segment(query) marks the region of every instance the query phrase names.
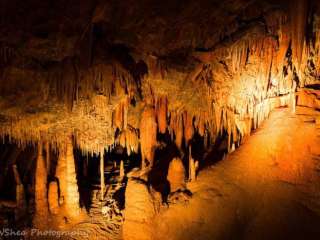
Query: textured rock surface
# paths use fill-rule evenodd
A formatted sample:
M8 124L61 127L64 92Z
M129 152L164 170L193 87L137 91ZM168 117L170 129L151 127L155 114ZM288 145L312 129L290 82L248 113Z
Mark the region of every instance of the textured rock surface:
M56 176L59 182L59 204L65 209L64 212L67 216L71 217L75 217L80 214L79 199L79 193L76 175L75 162L73 152L73 146L72 139L68 136L65 140L65 145L61 146L59 150L59 157L56 172Z
M178 158L173 158L169 165L169 166L167 178L170 184L170 191L173 192L177 191L178 190L183 190L185 187L185 182L186 178L185 173L185 169L183 165L182 160Z
M218 190L210 188L207 196L194 189L195 195L180 190L185 188L185 171L182 162L187 163L190 181L195 179L198 165L200 170L222 158L223 154L234 154L239 146L245 142L253 131L261 127L274 109L289 106L294 113L296 105L319 110L320 48L320 3L316 0L249 0L200 0L196 1L166 0L161 1L139 0L106 1L78 0L1 0L0 5L0 137L6 145L14 144L18 150L39 146L39 154L34 165L35 157L29 156L21 162L20 152L13 148L0 153L0 187L4 188L9 167L19 159L18 165L22 174L22 181L32 186L29 195L34 195L31 169L35 168L35 219L46 219L48 207L47 198L47 179L58 178L59 208L63 214L64 225L73 219L78 219L80 198L76 170L83 170L86 180L91 177L91 162L82 169L75 166L76 151L88 156L99 155L104 150L107 156L116 154L123 155L117 159L107 159L106 166L101 165L101 180L109 161L134 159L134 167L141 163L141 170L132 175L144 179L148 185L130 179L126 191L126 218L123 235L128 239L166 238L151 229L154 210L159 214L170 214L161 203L169 203L177 199L178 216L182 212L179 199L188 202L200 212L189 212L194 229L173 216L173 230L163 220L159 229L164 232L187 228L180 236L168 235L179 240L194 236L211 239L211 230L204 226L201 215L207 211L201 201L193 205L194 198L209 201L220 197ZM49 184L49 208L52 213L56 207L56 186ZM106 222L97 226L95 221L88 230L99 232L96 236L105 236ZM239 222L240 235L250 227L237 218L241 212L231 216ZM213 221L209 215L209 227L218 225L227 232L223 221ZM223 214L230 209L219 203L213 210ZM306 120L319 126L319 116ZM209 176L202 181L209 186L214 179ZM208 232L188 236L188 231L198 233L199 228ZM226 185L237 184L238 178L233 178ZM46 159L42 156L41 145L45 145ZM188 157L188 146L192 146L193 155ZM167 179L170 183L173 194L168 193ZM122 168L120 176L126 182ZM200 189L209 189L200 183ZM151 197L147 188L153 188ZM100 206L95 198L95 208ZM257 171L267 178L265 172ZM255 170L248 164L248 170ZM105 184L101 181L102 190ZM11 206L17 205L11 201Z
M38 143L37 156L36 164L35 181L35 213L33 222L34 226L41 228L45 228L48 218L48 209L47 188L47 173L45 164L44 159L42 153L42 143L40 142Z
M59 190L58 185L56 181L52 182L50 182L48 189L48 198L49 210L51 214L57 214L59 210L59 196L58 192Z
M157 233L153 239L168 239L172 240L181 239L199 239L203 240L216 239L281 239L285 238L298 239L316 239L320 232L318 227L320 222L319 195L320 184L317 170L320 162L319 127L317 129L314 119L319 117L319 113L309 108L303 108L297 107L297 115L292 115L289 109L279 109L272 113L269 119L238 149L221 162L200 172L197 181L188 183L188 189L194 193L187 204L175 204L164 210L157 216L154 222L154 228Z
M154 217L155 211L152 198L149 192L147 187L144 183L134 180L129 180L127 186L126 190L125 211L125 221L123 227L123 238L126 240L149 240L153 238L152 227L152 218Z
M127 147L128 153L137 152L140 142L146 159L152 158L152 151L146 143L154 144L154 137L147 139L139 124L146 105L155 110L152 117L142 126L154 129L155 122L160 133L170 132L179 148L190 140L195 132L208 137L213 144L218 136L227 131L229 148L243 138L243 132L251 132L249 127L241 128L235 123L259 119L268 107L264 104L268 99L292 94L298 89L319 83L319 3L315 1L283 1L279 3L271 0L255 1L232 0L225 2L202 0L198 2L189 1L182 4L178 1L167 1L159 3L142 0L137 5L127 8L131 1L94 2L86 0L79 4L71 0L66 4L59 1L52 5L46 0L39 6L35 0L30 0L22 5L16 5L16 1L5 1L0 33L1 71L0 98L1 118L0 135L10 135L11 140L24 146L29 142L36 142L40 139L51 144L54 149L65 140L65 132L74 134L77 144L83 151L99 153L106 145L112 147L119 139L115 138L117 129L123 131L122 144ZM23 13L19 16L14 9ZM139 138L139 129L142 134Z

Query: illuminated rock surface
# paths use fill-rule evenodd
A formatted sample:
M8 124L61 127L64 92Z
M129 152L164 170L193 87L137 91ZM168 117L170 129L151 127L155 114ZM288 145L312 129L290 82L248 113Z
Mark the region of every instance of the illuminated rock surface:
M85 231L86 235L74 236L74 239L278 239L311 238L319 232L314 226L318 226L318 172L316 163L319 159L317 129L320 123L320 1L230 0L169 1L129 0L118 1L4 0L0 3L0 145L0 227L14 227L28 230L32 228Z

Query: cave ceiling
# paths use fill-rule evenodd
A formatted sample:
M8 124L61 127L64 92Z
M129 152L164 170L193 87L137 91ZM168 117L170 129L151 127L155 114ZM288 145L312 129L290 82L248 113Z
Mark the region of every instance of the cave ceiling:
M216 137L221 131L244 133L242 123L246 118L257 119L261 113L256 108L266 100L291 93L298 87L318 83L318 65L319 37L315 30L320 26L317 1L276 1L272 0L184 1L153 1L149 0L133 1L89 1L59 0L55 1L17 0L2 0L0 10L0 94L0 136L7 137L23 145L41 140L58 145L72 134L82 150L95 153L119 143L128 148L127 152L136 151L142 139L141 124L145 115L149 116L146 122L153 129L153 121L160 131L174 132L177 140L181 130L186 142L190 134L183 128L191 123L193 130L203 135L207 132ZM145 141L154 142L152 137Z

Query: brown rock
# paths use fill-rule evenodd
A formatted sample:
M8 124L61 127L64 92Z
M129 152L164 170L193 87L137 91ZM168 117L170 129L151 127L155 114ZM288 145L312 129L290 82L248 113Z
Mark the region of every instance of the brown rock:
M153 164L154 153L154 149L157 143L157 138L156 140L157 132L157 127L155 111L152 107L148 106L147 106L142 114L140 122L140 140L141 146L142 162L141 167L142 169L146 167L147 163L149 163L150 168Z
M58 185L56 181L52 182L50 182L48 192L48 197L49 209L50 213L55 214L57 214L59 209L59 200L58 189Z
M38 144L38 153L36 161L35 184L35 213L33 221L34 226L41 228L45 227L48 217L48 212L47 191L47 171L46 171L44 159L42 155L42 144L40 141Z
M174 192L180 189L184 189L185 187L185 170L181 159L179 158L175 158L170 162L169 166L167 178L170 184L170 191L173 192Z
M125 219L123 227L123 239L128 240L147 240L152 239L152 219L155 213L152 198L150 194L146 185L142 182L134 180L129 180L127 186L125 196Z

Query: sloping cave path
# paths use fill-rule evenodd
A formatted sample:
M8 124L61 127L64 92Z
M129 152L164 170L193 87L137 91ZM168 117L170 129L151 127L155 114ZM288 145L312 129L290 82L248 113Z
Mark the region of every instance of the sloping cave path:
M315 120L319 112L306 108L299 107L295 116L288 109L276 109L260 128L238 149L229 155L222 161L201 171L196 182L189 183L188 188L192 191L193 196L188 205L172 205L158 216L155 226L156 232L155 239L213 239L317 239L320 233L319 227L320 223L320 177L319 173L320 157L320 129Z

